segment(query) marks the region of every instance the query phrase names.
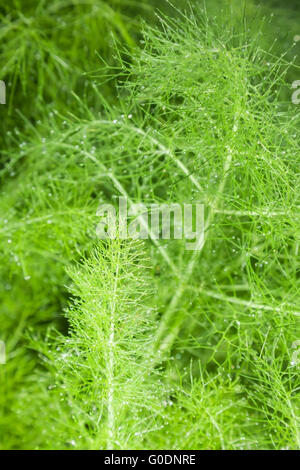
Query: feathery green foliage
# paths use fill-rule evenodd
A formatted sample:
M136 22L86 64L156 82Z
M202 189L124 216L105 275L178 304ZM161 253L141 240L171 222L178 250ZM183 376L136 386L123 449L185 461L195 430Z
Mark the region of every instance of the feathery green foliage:
M70 325L69 335L56 338L51 349L48 342L41 349L51 373L43 379L38 375L32 379L44 385L48 381L47 392L43 391L40 398L32 406L25 398L21 407L35 419L40 415L40 409L44 410L42 421L44 428L40 436L40 444L43 448L52 447L55 441L55 448L72 447L102 449L139 447L148 434L156 431L156 421L161 411L161 403L166 391L160 383L160 372L153 367L154 360L147 351L157 324L157 314L152 305L148 305L149 288L146 273L147 267L140 253L141 247L136 243L123 243L118 239L98 246L93 254L82 265L72 269L69 273L74 283L71 291L74 299L66 314ZM37 347L41 347L37 341Z
M114 14L113 27L123 40L125 50L115 45L113 61L97 41L94 31L103 19L99 1L98 15L82 16L85 5L65 6L61 12L76 23L64 38L48 36L46 50L39 39L34 45L51 59L32 71L36 75L39 105L24 117L19 114L19 130L5 135L6 148L1 170L3 185L0 206L3 217L1 247L4 255L0 275L7 294L2 297L1 338L7 342L8 362L0 368L1 387L0 448L177 449L299 449L299 368L292 362L293 342L299 339L299 206L299 111L290 102L290 78L300 72L289 56L276 57L274 50L264 51L260 32L229 15L213 19L207 9L175 10L173 18L160 15L160 27L142 24L142 48L133 47L133 36L123 30ZM119 195L143 203L200 202L205 204L205 238L196 251L185 251L185 240L149 241L142 245L118 239L96 244L96 211L99 203L116 203ZM11 73L26 86L26 72L34 61L29 50L12 52L15 35L4 29L9 38L6 54L11 57ZM94 47L106 58L98 73L96 59L78 55L81 28L89 28L89 55ZM18 8L15 21L25 34L33 34ZM64 84L65 107L52 83L59 77ZM67 83L68 72L56 56L80 71ZM40 12L46 22L54 21L49 11L40 3ZM67 288L70 276L73 281L71 306ZM44 37L45 31L40 25L37 33ZM61 44L63 55L53 52ZM62 311L70 304L64 319ZM33 341L26 338L28 329Z

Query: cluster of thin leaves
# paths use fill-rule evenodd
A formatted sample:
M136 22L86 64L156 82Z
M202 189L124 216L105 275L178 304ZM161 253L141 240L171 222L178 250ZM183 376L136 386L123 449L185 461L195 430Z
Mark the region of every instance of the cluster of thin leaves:
M104 71L90 75L88 97L73 93L72 114L51 106L38 123L24 118L21 130L7 137L15 152L7 151L1 173L5 184L1 195L3 266L1 280L10 295L3 298L1 324L9 355L8 364L0 369L1 379L6 382L6 394L1 395L0 434L5 448L142 448L187 449L300 448L299 419L299 369L292 362L292 343L300 338L299 267L299 112L282 98L288 89L286 61L262 50L254 33L229 24L224 28L208 20L204 10L200 18L191 12L174 21L162 16L160 29L144 26L142 50L130 55L119 52ZM149 241L142 245L117 239L106 243L96 243L97 206L105 202L117 204L118 196L143 203L200 202L205 204L205 239L195 252L185 251L185 240ZM65 325L61 312L67 301L67 276L73 280L72 295ZM30 351L24 355L24 327L31 327ZM118 92L113 105L104 90L112 84ZM34 350L40 351L40 366L33 371L36 361ZM84 257L83 261L65 273L65 267ZM49 320L62 332L48 330Z

